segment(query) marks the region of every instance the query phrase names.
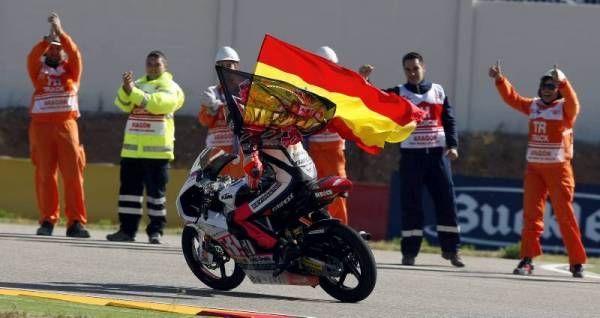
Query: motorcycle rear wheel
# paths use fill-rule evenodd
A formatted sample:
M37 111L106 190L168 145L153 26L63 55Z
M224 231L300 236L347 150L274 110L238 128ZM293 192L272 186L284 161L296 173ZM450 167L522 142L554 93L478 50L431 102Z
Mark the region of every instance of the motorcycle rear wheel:
M340 269L339 275L330 275L320 277L320 284L324 291L333 297L343 302L347 302L352 303L360 301L368 297L374 289L377 278L376 262L370 249L363 239L353 230L347 226L338 223L325 229L324 239L313 243L322 254L317 258Z
M246 276L243 271L218 243L207 236L201 240L198 232L193 226L186 226L183 231L182 236L182 249L186 262L188 266L198 279L211 288L219 290L230 290L240 285ZM212 262L209 264L201 261L201 255L198 255L198 247L202 241L202 249L207 251L214 250Z

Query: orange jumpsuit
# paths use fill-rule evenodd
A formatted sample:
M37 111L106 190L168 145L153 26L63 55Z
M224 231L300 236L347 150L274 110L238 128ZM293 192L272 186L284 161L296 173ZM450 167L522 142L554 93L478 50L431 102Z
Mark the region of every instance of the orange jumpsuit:
M529 125L527 159L527 164L524 180L523 226L521 244L521 257L533 257L543 254L539 240L544 228L543 215L546 200L549 194L552 205L568 255L570 264L584 264L586 260L586 253L582 243L580 231L574 214L573 201L575 183L571 163L573 152L573 128L579 109L579 103L576 93L567 79L562 80L559 85L559 90L564 98L555 101L549 105L544 104L539 98L526 98L519 95L505 77L500 77L496 82L496 86L501 96L506 103L529 118Z
M224 112L225 102L224 97L219 86L211 86L204 91L201 98L201 102L200 111L198 115L198 121L208 128L206 143L206 147L215 147L215 153L221 150L230 153L233 151L234 135L227 123ZM221 172L222 175L228 175L234 178L240 178L244 176L243 165L243 159L240 151L240 158L238 163L233 162L225 166Z
M77 46L67 33L63 32L59 37L64 51L68 56L68 60L60 62L59 66L55 68L50 67L40 60L50 45L45 41L41 41L34 46L28 56L27 64L29 76L34 87L34 91L29 109L31 120L29 129L30 155L35 168L36 195L40 214L39 222L50 221L53 225L59 220L59 204L57 178L57 170L60 169L64 185L65 206L64 210L68 227L75 221L86 224L87 216L84 200L83 177L85 162L85 153L79 141L78 128L76 120L80 115L77 95L79 87L82 69L81 55Z
M317 168L318 178L335 175L346 178L346 168L345 170L346 161L344 152L345 146L345 141L336 133L327 129L324 131L313 135L309 137L309 154L313 160ZM348 224L348 219L346 203L346 199L338 196L329 207L329 214L334 218L338 219L344 224Z

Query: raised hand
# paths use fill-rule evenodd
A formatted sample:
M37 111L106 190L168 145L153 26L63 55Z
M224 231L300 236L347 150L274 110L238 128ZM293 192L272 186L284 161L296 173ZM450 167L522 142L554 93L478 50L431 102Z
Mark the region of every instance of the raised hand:
M51 25L51 33L54 33L54 35L58 36L62 34L63 30L60 18L56 12L51 12L50 16L48 17L48 21ZM53 34L49 35L52 36L52 35Z
M369 64L364 64L366 65L362 65L358 70L358 73L366 80L368 80L369 77L374 68L373 66Z
M500 60L497 60L495 64L491 66L488 73L491 78L498 79L502 74L500 63Z
M130 94L134 85L133 82L133 72L131 71L127 71L122 74L122 78L123 86L124 91L128 94Z
M559 72L558 68L556 64L555 63L551 72L551 76L552 76L554 82L559 83L561 79L560 80Z

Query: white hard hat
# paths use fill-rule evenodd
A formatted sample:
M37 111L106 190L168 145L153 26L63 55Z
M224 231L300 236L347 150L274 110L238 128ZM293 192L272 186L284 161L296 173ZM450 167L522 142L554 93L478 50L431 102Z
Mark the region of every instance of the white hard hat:
M338 58L334 50L328 46L322 46L315 51L316 54L331 61L331 62L338 63Z
M240 60L238 53L232 48L228 46L222 46L217 52L215 58L215 62L222 61L232 61L239 62Z
M564 73L559 69L557 69L558 77L559 81L561 81L565 79L566 77ZM553 68L549 70L543 75L545 76L549 76L551 77L554 70L554 68Z

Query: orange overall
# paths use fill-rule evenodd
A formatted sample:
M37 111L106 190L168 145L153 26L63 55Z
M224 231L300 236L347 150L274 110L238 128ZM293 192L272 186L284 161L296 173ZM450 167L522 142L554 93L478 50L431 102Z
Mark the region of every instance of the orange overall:
M59 37L63 50L68 56L68 60L62 62L55 68L50 67L40 60L50 45L45 41L41 41L35 45L29 54L27 62L29 76L34 87L34 91L29 109L31 120L29 130L30 151L31 159L35 167L36 194L40 215L39 222L50 221L53 225L58 221L60 208L58 195L57 170L60 169L64 185L65 206L64 210L68 227L75 221L86 224L86 210L84 202L83 175L85 163L85 154L83 148L80 144L76 119L80 116L78 104L78 92L82 68L81 55L76 45L67 33L63 32Z
M218 86L211 86L204 92L198 116L199 123L208 128L206 142L206 146L215 148L214 153L222 150L228 153L233 153L234 135L227 123L224 112L225 102ZM222 175L227 175L236 178L240 178L244 176L243 165L243 159L240 151L240 158L238 163L233 162L225 166L221 172Z
M315 134L309 137L309 154L313 160L317 169L318 178L329 176L335 176L346 177L346 168L345 170L346 161L344 152L345 146L345 141L337 133L327 130L323 132ZM338 196L329 207L329 212L332 217L338 219L344 224L348 224L348 219L346 203L346 199Z
M529 117L529 127L527 157L527 164L524 180L523 226L521 244L521 257L533 257L543 254L539 240L544 228L543 215L546 200L549 194L552 205L568 255L570 264L584 264L586 260L586 253L582 243L580 231L576 220L572 203L575 183L571 163L573 152L573 134L572 130L579 110L579 104L577 96L569 81L565 79L560 82L559 90L564 98L556 100L549 105L544 104L539 98L526 98L519 95L505 77L500 77L496 82L496 86L503 100L513 108Z

